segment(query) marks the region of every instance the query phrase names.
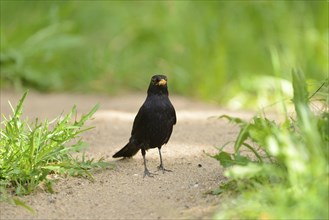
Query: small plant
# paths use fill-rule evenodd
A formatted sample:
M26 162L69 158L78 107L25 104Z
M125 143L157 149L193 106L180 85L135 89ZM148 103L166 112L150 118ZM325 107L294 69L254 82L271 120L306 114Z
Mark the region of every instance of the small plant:
M310 97L307 90L305 80L300 72L293 72L293 85L294 93L293 102L295 107L296 117L292 119L287 114L283 123L277 123L264 117L255 117L249 122L241 119L228 116L221 116L240 126L240 132L235 142L233 154L224 150L225 146L219 149L219 153L213 156L227 169L225 173L229 180L212 193L217 194L235 191L236 198L224 205L221 212L217 213L216 219L246 218L267 219L328 219L328 169L329 159L328 155L329 135L329 116L328 109L324 108L320 114L313 113L310 108ZM328 92L321 98L328 103ZM321 87L328 88L328 80ZM249 151L243 151L244 147Z
M12 200L8 193L16 195L25 195L30 193L38 187L41 182L45 184L48 191L52 192L52 186L53 180L49 178L51 174L58 174L87 177L93 179L89 171L93 168L112 166L110 163L104 162L102 157L97 162L92 159L85 159L84 153L81 160L77 157L73 157L72 153L81 151L86 145L78 136L93 127L83 128L85 122L91 118L98 108L98 104L88 113L82 116L80 120L75 120L72 123L72 117L75 116L77 111L75 105L67 115L58 117L51 121L46 120L40 123L37 118L34 123L29 123L28 119L24 120L21 119L23 108L23 103L28 93L25 92L15 110L10 104L14 114L8 118L3 116L4 120L1 123L0 138L0 186L1 200L10 201L20 205L19 200Z

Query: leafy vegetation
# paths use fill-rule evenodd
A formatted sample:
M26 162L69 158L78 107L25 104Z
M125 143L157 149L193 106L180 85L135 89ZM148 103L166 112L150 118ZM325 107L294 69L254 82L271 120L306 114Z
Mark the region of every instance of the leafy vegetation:
M244 2L226 1L129 1L125 2L109 1L14 1L2 0L0 10L1 23L0 30L0 88L13 87L17 89L32 88L43 91L119 92L129 89L144 90L151 74L161 72L169 75L171 92L218 102L235 108L257 106L267 106L279 97L294 95L293 103L296 111L296 117L291 117L283 103L284 121L279 123L258 115L249 121L227 116L222 116L241 127L232 153L225 151L223 146L215 157L227 170L228 182L221 186L215 193L235 192L237 196L235 200L226 204L216 218L244 217L255 218L315 218L327 217L328 161L328 80L312 95L308 94L305 83L311 86L312 90L328 75L328 1L248 1ZM73 175L88 175L88 169L98 165L104 165L102 161L96 161L73 158L71 153L83 147L82 141L69 146L69 140L78 136L85 121L81 118L82 124L68 123L76 111L75 107L67 116L51 121L29 123L20 119L24 97L14 112L15 116L4 120L1 127L0 154L1 173L0 178L2 199L8 187L18 194L30 193L42 180L51 188L51 181L46 177L55 172ZM290 69L296 66L306 71L305 79L295 72L291 78ZM8 166L17 158L17 166ZM11 150L9 143L18 148ZM92 113L85 115L86 119L91 117ZM51 135L58 135L58 139L53 139ZM324 109L317 104L323 104ZM28 175L37 173L41 175Z
M166 73L169 77L172 92L201 98L227 104L232 107L255 106L266 106L274 101L272 95L276 85L280 83L284 92L289 93L285 88L290 85L290 68L297 66L305 70L308 80L322 80L327 73L328 47L328 13L326 1L250 1L246 2L224 1L129 1L125 2L109 1L33 1L1 1L1 45L0 49L1 73L1 86L8 87L14 85L18 88L24 87L35 88L42 91L59 90L105 92L118 92L128 90L144 90L151 75L158 72ZM279 77L275 72L284 73Z
M257 115L249 122L241 119L228 116L221 116L240 126L240 132L235 142L233 154L225 150L225 146L219 149L219 153L213 156L226 170L225 174L229 180L212 193L218 194L235 192L235 199L225 202L221 211L216 214L215 219L230 219L235 218L250 219L328 219L329 215L328 210L329 200L328 196L329 182L328 176L329 152L329 113L328 109L329 99L328 88L329 88L328 79L324 82L319 90L311 96L308 93L304 77L300 72L293 72L293 83L294 95L293 99L296 115L291 118L286 111L283 122L279 123ZM310 97L322 100L325 107L318 111L312 111L310 107Z
M72 155L75 152L81 151L87 145L78 137L82 133L92 128L83 128L86 121L89 120L98 108L98 104L87 114L82 116L80 120L75 120L72 124L72 119L77 113L75 105L70 112L66 115L58 117L51 121L46 120L40 123L37 118L34 123L29 123L28 119L24 120L21 119L23 111L23 103L28 93L25 92L15 110L12 106L13 115L8 118L3 116L4 120L1 123L0 138L0 186L1 200L10 201L20 205L24 204L17 200L11 198L10 194L19 195L25 195L30 193L38 187L42 183L46 185L46 190L53 192L52 186L54 179L49 177L53 174L87 177L93 179L89 171L93 168L107 167L112 165L103 161L103 157L96 161L92 159L86 159L84 153L81 159Z

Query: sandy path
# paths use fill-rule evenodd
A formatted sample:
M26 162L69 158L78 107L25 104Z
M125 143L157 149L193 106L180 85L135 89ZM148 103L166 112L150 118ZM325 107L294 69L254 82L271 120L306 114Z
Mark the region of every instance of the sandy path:
M97 128L85 133L83 137L90 145L87 151L88 155L97 158L102 156L116 165L114 169L103 170L94 174L95 182L79 178L63 178L55 185L56 193L51 194L40 191L21 198L36 210L36 214L31 214L24 209L1 203L1 219L169 219L189 218L196 219L210 218L220 205L220 197L206 194L210 189L215 189L224 178L222 169L217 161L207 156L204 152L211 153L217 152L212 146L219 146L234 139L239 129L214 117L223 114L228 114L243 117L250 117L249 113L232 112L214 105L206 104L176 96L170 97L176 109L178 121L168 145L163 147L163 157L165 167L175 172L169 173L160 172L153 178L143 178L143 161L139 152L133 159L115 160L110 157L126 143L129 137L133 120L139 107L145 98L145 94L129 95L117 97L86 95L62 94L40 94L31 92L26 99L24 106L25 115L31 118L35 117L52 119L63 111L67 113L75 103L78 107L79 113L87 113L96 103L100 103L101 107L95 115L95 119L89 123ZM8 99L15 105L21 95L1 90L1 113L7 115L11 112L7 103ZM157 149L147 151L148 167L151 172L155 172L159 162Z

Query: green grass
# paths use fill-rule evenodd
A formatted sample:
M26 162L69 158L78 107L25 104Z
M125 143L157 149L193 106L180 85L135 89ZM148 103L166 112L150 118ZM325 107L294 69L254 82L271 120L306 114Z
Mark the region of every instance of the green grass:
M33 88L43 91L74 91L116 93L128 90L145 90L152 74L160 72L169 75L171 92L191 96L226 104L233 107L266 105L273 102L273 82L277 81L285 85L291 81L290 70L295 67L301 67L306 73L307 80L319 81L326 77L328 56L328 3L324 1L162 1L127 1L123 2L113 1L6 1L1 1L1 44L0 51L2 87ZM278 77L277 71L284 73Z
M25 195L34 191L40 184L44 184L48 192L53 192L52 185L55 179L50 176L55 174L86 177L92 180L93 178L90 172L91 169L112 166L101 158L95 162L94 159L86 159L84 152L82 157L71 155L84 149L86 145L78 135L92 128L92 127L84 128L85 122L91 118L98 108L98 104L88 113L82 116L78 121L76 115L77 111L75 105L67 115L62 115L51 121L46 120L41 122L37 119L32 123L25 119L21 119L23 111L23 103L28 93L25 92L15 110L12 106L13 116L6 117L3 115L0 133L1 137L0 142L0 184L1 200L7 201L22 205L20 201L12 198L12 195Z
M292 101L295 107L295 116L291 117L286 111L284 114L286 119L279 123L262 116L255 116L250 122L225 115L221 116L240 126L240 132L234 143L234 153L227 152L224 145L214 157L226 168L225 176L229 179L212 193L231 196L223 203L221 210L215 215L214 219L230 219L234 218L243 219L328 219L329 215L328 211L329 199L328 195L329 185L328 171L329 157L329 114L328 110L329 98L328 92L329 85L327 79L315 94L309 95L303 74L299 72L292 72L294 95ZM319 110L312 111L310 107L314 100L320 100L325 107Z

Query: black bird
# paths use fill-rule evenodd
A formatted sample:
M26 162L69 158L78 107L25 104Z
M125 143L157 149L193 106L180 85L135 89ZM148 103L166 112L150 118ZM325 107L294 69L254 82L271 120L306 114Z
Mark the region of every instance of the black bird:
M167 77L163 75L154 75L151 79L150 85L149 85L146 99L135 117L129 142L119 151L113 155L113 158L124 157L133 157L140 149L142 154L144 162L144 178L146 175L152 177L152 173L147 169L145 155L147 150L151 148L158 148L160 159L160 164L158 168L164 172L167 171L171 171L164 168L161 153L161 147L169 141L173 128L176 123L176 113L174 108L168 97Z

